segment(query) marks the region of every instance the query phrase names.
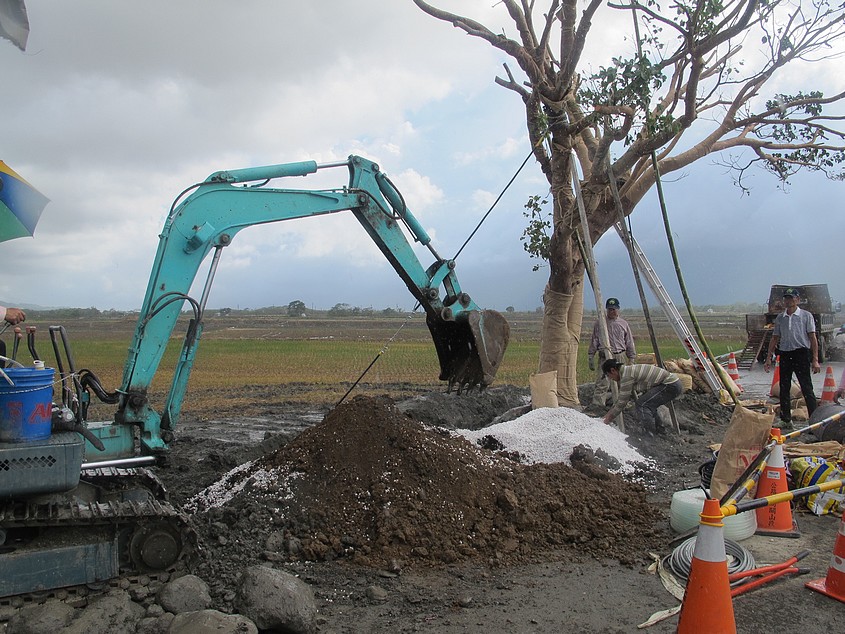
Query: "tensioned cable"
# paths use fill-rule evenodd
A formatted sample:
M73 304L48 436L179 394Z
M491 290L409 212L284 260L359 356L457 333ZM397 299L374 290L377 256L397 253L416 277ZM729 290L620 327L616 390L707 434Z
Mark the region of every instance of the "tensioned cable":
M533 155L533 148L498 196L462 245L458 250L453 258L455 261L460 254L477 232L498 203L512 184ZM360 382L382 355L386 352L388 347L393 341L411 317L410 313L397 330L378 353L349 389L337 403L335 407L341 404ZM414 311L421 305L417 304Z
M533 148L496 199L471 233L456 253L452 259L455 261L460 254L477 232L498 203L523 169L534 153Z
M356 387L381 356L386 352L390 344L393 342L400 332L411 318L414 311L408 315L399 327L384 345L367 367L354 382L340 400L336 403L335 407L339 406ZM415 312L420 305L418 303L414 309Z

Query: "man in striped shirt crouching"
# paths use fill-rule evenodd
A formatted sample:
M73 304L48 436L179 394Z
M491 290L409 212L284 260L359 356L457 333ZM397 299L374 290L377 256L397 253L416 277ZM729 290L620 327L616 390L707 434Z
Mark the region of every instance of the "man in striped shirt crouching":
M614 359L608 359L602 365L603 372L610 379L619 382L618 399L604 417L604 422L609 425L623 410L632 397L641 394L635 401L635 415L646 429L652 428L658 433L665 433L663 427L657 417L657 408L679 397L683 392L683 386L678 376L656 365L642 364L625 365Z

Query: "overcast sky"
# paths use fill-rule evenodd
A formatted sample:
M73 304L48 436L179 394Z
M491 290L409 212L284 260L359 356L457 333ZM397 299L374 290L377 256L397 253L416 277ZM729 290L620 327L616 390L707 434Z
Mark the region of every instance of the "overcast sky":
M10 304L139 309L163 223L175 196L215 171L312 159L324 163L357 154L377 161L399 189L443 256L454 255L529 153L522 104L515 94L493 84L506 59L490 46L422 13L408 0L317 0L298 2L195 0L165 1L26 0L31 29L26 52L0 39L1 158L50 198L34 236L1 243L0 301ZM840 184L816 175L800 176L784 193L767 173L751 175L752 195L743 197L725 170L707 158L681 176L667 178L664 189L684 277L695 305L767 300L770 284L828 283L835 299L845 299L842 259L843 225ZM223 253L209 307L255 308L298 301L322 310L337 305L413 308L412 296L349 213L285 222L243 230ZM519 239L524 224L523 206L529 194L548 191L537 167L530 161L458 259L457 273L463 288L483 307L529 309L539 307L548 270L534 271ZM638 300L626 253L617 235L608 233L596 249L602 292L632 307ZM632 216L635 235L671 293L677 288L658 209L652 196ZM488 0L444 0L440 3L512 33L501 6ZM313 183L301 177L279 185L300 188L346 185L346 170L327 170ZM821 80L823 69L804 68L800 77L814 88ZM622 33L608 27L594 46L622 40ZM589 52L597 64L609 51ZM432 257L423 249L419 257L426 267Z

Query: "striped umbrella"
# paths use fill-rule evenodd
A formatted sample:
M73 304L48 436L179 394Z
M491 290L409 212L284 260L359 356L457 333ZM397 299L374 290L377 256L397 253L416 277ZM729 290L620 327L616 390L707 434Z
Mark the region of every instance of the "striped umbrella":
M32 236L41 214L49 199L38 191L18 174L0 160L0 242L26 236Z

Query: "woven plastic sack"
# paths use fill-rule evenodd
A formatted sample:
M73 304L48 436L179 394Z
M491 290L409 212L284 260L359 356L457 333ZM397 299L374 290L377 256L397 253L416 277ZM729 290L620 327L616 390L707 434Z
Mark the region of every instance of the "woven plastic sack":
M802 488L817 485L829 480L835 480L845 478L845 471L842 470L837 462L814 456L794 458L790 463L790 468L795 488ZM845 486L839 488L806 496L803 501L807 508L816 515L839 514L845 507Z

